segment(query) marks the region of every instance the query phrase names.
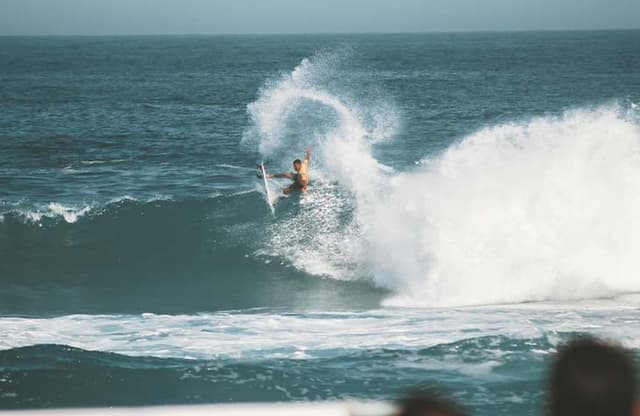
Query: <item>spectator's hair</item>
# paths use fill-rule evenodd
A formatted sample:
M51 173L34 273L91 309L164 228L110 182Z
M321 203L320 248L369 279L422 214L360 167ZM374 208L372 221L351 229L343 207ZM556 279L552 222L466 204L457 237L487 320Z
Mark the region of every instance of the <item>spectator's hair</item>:
M560 349L553 364L550 375L547 408L547 416L631 416L637 396L637 377L632 355L621 347L590 337L583 336L575 339Z
M433 389L420 389L412 391L405 397L398 401L399 409L397 416L466 416L465 410L452 399Z
M299 159L295 159L297 160L294 160L293 164L302 164L302 161Z

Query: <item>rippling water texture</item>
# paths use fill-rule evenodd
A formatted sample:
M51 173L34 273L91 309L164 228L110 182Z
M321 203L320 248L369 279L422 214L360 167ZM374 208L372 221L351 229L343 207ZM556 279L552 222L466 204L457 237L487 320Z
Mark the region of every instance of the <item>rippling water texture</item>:
M450 390L477 415L537 414L542 406L545 368L556 347L574 334L588 332L616 339L639 352L640 232L640 31L617 32L295 36L0 38L0 408L362 398L390 399L411 386L436 383ZM263 160L270 172L285 171L312 146L309 193L280 199L272 216L254 166ZM273 180L270 190L277 195L288 181Z

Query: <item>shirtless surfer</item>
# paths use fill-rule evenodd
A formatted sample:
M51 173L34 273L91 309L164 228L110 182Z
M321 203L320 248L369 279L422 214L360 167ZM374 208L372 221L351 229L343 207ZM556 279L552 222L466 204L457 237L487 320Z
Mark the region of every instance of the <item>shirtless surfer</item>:
M284 189L282 193L287 194L296 191L306 192L308 184L308 165L311 155L311 147L307 148L304 160L296 159L293 163L293 167L296 173L289 173L289 172L274 174L267 174L267 178L288 178L293 180L292 184Z

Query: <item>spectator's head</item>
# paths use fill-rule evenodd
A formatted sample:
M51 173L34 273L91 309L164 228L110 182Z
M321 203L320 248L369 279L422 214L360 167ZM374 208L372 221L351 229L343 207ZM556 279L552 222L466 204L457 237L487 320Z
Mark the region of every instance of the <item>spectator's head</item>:
M622 348L590 337L582 337L574 340L560 350L553 365L549 382L548 416L632 416L636 405L637 379L632 356Z
M399 401L400 412L396 416L465 416L464 410L452 400L445 397L439 393L433 390L416 390L403 399Z

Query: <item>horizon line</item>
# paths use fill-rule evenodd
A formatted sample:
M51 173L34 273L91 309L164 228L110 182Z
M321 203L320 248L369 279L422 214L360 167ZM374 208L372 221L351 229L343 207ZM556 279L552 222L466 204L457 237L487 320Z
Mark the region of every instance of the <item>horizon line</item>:
M640 31L640 27L624 27L622 28L598 28L562 29L558 28L536 29L485 29L463 30L442 30L408 31L355 31L351 32L345 31L323 32L236 32L178 33L110 33L84 34L80 33L40 34L0 34L0 37L145 37L180 36L184 37L195 36L294 36L351 35L392 35L423 34L461 34L504 33L528 33L551 32L603 32L626 31Z

